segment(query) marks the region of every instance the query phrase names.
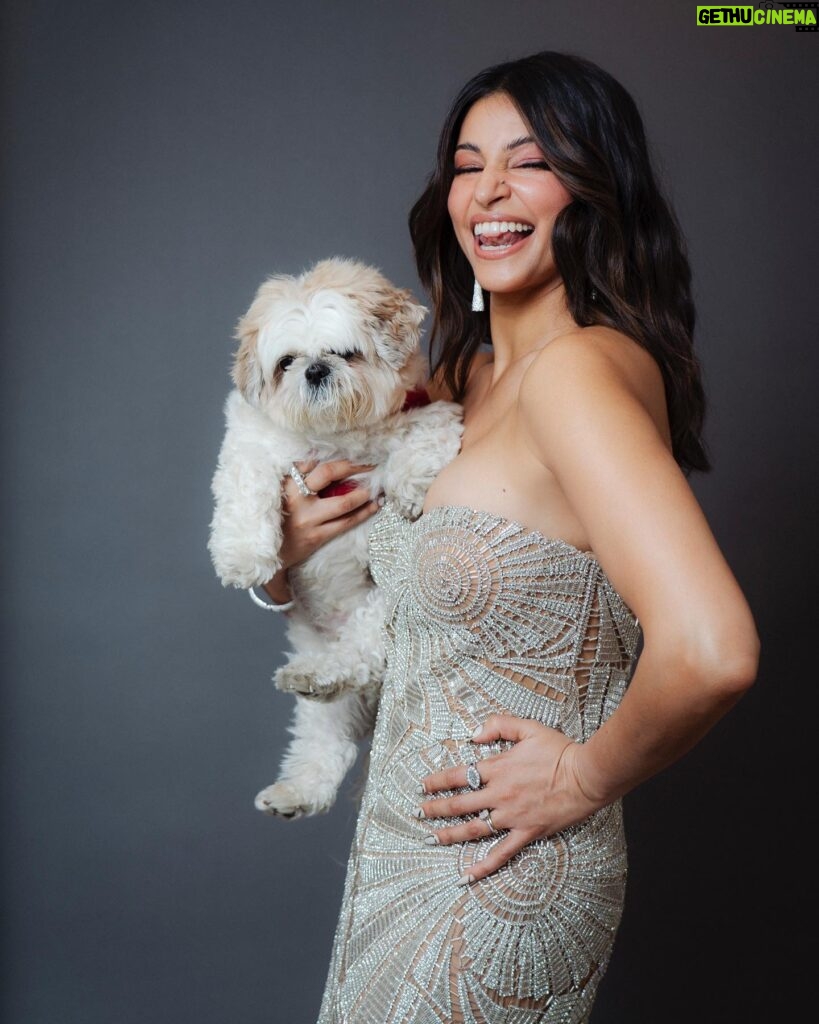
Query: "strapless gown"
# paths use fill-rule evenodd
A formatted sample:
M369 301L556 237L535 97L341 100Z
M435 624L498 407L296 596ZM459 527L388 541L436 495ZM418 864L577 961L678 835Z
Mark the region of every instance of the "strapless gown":
M614 589L594 555L495 515L460 507L439 505L412 522L403 518L388 503L373 520L370 543L371 573L386 595L387 669L371 746L369 769L353 840L319 1024L574 1024L587 1021L599 982L607 966L622 912L627 864L620 800L602 809L583 822L526 847L496 873L463 888L454 883L507 833L449 846L425 845L430 829L465 821L465 817L418 821L412 813L420 800L415 786L428 773L498 753L512 742L473 745L470 733L495 711L536 719L584 742L618 706L633 672L640 638L639 621Z

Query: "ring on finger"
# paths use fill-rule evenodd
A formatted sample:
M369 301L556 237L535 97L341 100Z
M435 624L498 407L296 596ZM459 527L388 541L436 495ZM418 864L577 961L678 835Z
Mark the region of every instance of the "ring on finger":
M297 487L302 496L315 496L318 492L312 490L307 484L304 476L294 463L290 465L289 474L296 484Z
M479 818L485 821L488 825L490 829L491 834L494 834L498 832L498 830L494 825L491 818L490 809L485 809L479 812Z
M482 781L479 770L475 762L471 762L467 767L466 774L466 782L470 789L475 790L481 789Z

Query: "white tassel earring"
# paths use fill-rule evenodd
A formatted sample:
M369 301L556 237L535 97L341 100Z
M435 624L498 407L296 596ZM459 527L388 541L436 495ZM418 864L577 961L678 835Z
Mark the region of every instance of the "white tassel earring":
M472 303L471 307L473 312L481 312L485 310L483 295L483 291L476 277L474 285Z

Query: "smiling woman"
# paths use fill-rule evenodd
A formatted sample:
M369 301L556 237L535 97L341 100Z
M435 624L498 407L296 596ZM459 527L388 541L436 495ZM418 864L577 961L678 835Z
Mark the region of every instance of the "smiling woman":
M705 402L698 359L691 343L696 318L690 290L691 275L682 235L675 214L657 184L640 116L632 97L611 75L590 62L565 54L549 53L489 68L466 84L456 99L441 132L434 172L409 217L419 274L434 299L433 343L439 344L435 378L460 400L481 346L498 345L497 322L508 307L516 325L522 308L514 288L502 284L512 265L525 261L529 240L521 240L521 261L498 259L470 236L477 224L526 220L523 211L531 202L542 219L538 254L544 261L539 273L553 272L559 301L546 311L537 303L527 303L528 331L544 341L543 323L554 323L558 333L568 326L607 326L654 355L654 370L660 370L674 458L685 473L711 469L701 436ZM493 292L492 315L471 316L469 305L475 284ZM463 223L463 207L471 202L470 224Z
M572 196L550 169L535 138L530 134L516 106L506 94L495 93L479 100L469 111L464 120L455 152L452 183L448 199L448 210L458 243L472 266L479 285L497 297L541 287L558 276L550 246L556 217L571 201ZM508 259L518 253L520 259Z
M685 754L743 694L756 678L760 644L751 612L685 478L710 466L700 437L705 400L695 352L689 266L674 215L656 185L637 108L622 86L594 64L565 54L544 53L488 69L464 86L443 126L435 171L409 217L419 273L434 302L437 360L429 387L434 397L458 398L464 411L461 451L432 481L420 519L410 522L388 503L372 526L370 569L386 600L387 668L319 1024L581 1024L588 1021L623 912L627 859L620 798ZM303 520L316 499L291 493L292 522ZM282 576L270 584L287 597ZM305 548L293 527L290 546Z

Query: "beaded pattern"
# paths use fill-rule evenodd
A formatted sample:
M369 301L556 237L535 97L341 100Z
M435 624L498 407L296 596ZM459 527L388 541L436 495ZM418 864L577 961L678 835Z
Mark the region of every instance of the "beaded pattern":
M438 506L411 523L388 504L373 520L370 537L371 573L386 596L387 669L370 754L370 768L357 822L319 1024L580 1024L587 1021L598 984L607 965L622 911L626 873L626 851L620 800L552 837L530 843L497 872L462 889L454 882L507 834L446 846L425 845L430 829L468 820L465 816L419 822L412 813L418 802L417 782L428 773L496 754L512 745L510 741L476 745L469 740L473 729L495 711L538 720L581 742L589 737L618 705L633 671L640 635L639 623L591 554L492 514L454 506Z

